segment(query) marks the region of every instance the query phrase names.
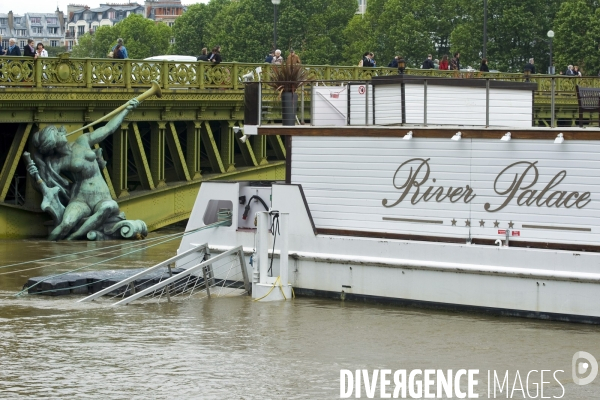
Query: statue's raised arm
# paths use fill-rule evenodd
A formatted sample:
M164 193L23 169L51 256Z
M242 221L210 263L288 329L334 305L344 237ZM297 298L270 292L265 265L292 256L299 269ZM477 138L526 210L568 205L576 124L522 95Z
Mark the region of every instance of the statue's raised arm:
M91 147L105 139L119 128L126 116L135 108L139 105L139 101L135 98L128 101L124 110L119 113L104 126L94 131L87 133L83 136L87 138Z

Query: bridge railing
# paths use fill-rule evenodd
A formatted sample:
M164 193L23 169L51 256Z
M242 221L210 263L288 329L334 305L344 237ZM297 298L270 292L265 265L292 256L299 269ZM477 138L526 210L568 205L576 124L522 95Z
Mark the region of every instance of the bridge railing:
M271 65L267 64L240 63L234 62L215 65L204 62L189 62L155 61L127 59L123 60L107 59L80 59L63 56L56 58L42 58L34 59L27 57L0 57L0 86L11 87L37 87L106 88L104 87L123 88L147 87L153 79L160 83L163 89L185 88L190 89L242 89L242 77L250 72L257 81L256 67L262 67L261 80L265 81L269 79ZM345 66L329 66L307 65L308 75L311 80L319 81L342 80L367 80L376 75L386 75L395 74L396 70L388 68L368 68Z
M250 74L258 81L256 68L261 66L261 81L268 81L272 65L261 63L223 63L216 65L204 62L184 62L162 61L77 58L72 58L64 55L56 58L0 57L0 86L11 87L32 87L115 88L124 88L147 87L153 79L158 81L163 89L187 88L192 89L242 89L242 76ZM351 66L305 65L310 81L332 81L369 80L372 76L393 75L398 73L395 68L367 68ZM433 77L484 78L513 81L526 79L523 74L503 73L460 72L435 70L407 69L405 73ZM600 77L580 77L554 76L556 93L575 93L575 86L592 87L600 87ZM531 75L528 80L538 84L539 92L549 92L551 88L551 77L547 75Z

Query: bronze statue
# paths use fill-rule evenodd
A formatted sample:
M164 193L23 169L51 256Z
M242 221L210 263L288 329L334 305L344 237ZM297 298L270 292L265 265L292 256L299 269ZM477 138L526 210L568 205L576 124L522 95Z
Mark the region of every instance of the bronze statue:
M35 133L31 138L34 149L32 161L27 152L23 156L28 164L27 169L29 173L36 181L36 187L43 195L42 209L52 216L55 226L49 236L49 240L74 239L87 238L91 240L98 240L116 238L144 238L147 234L147 228L143 221L127 221L119 210L118 204L112 199L107 185L100 170L106 166L101 149L94 149L94 145L99 143L118 129L126 116L146 97L156 93L160 98L160 88L155 83L152 90L132 100L95 123L116 114L106 125L94 131L83 134L70 144L67 140L67 134L64 127L49 126Z

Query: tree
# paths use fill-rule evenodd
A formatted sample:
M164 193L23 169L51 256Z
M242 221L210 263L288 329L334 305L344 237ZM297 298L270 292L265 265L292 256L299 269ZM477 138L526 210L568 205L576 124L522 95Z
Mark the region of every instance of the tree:
M83 57L102 58L106 56L116 44L117 38L123 38L125 47L127 48L129 58L141 59L157 55L167 54L170 39L173 35L170 27L163 23L156 23L137 14L133 14L111 27L104 26L97 29L93 34L89 33L79 37L77 45L73 47L72 54L75 57Z
M178 17L172 28L175 41L173 48L174 54L187 55L200 55L202 47L207 47L208 38L207 25L210 20L210 14L207 4L199 3L190 6L182 16Z
M127 49L130 58L141 59L153 56L167 54L169 46L169 42L172 35L172 29L162 22L157 23L138 14L132 14L120 22L113 27L115 33L124 40L124 44Z
M598 33L600 33L597 28L599 11L594 11L588 2L584 0L567 0L562 4L554 22L555 37L554 44L555 64L558 70L565 70L567 65L571 64L580 66L587 75L596 74L600 65L598 62Z

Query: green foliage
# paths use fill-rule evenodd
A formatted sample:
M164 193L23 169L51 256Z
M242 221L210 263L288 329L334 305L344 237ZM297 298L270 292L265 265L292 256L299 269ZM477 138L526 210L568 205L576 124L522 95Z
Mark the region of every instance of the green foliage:
M598 26L600 9L593 10L589 2L582 0L567 0L561 6L555 20L555 29L554 52L555 63L557 70L564 71L569 64L578 65L586 75L596 75L600 67L598 56L598 38L599 30Z
M187 11L180 17L176 21L172 28L175 39L175 43L172 50L173 54L186 55L193 55L197 56L201 54L201 48L207 47L207 25L211 19L207 4L199 3L188 7Z
M92 34L88 33L79 37L77 45L72 49L72 57L81 57L102 58L107 56L107 55L115 45L118 38L123 38L125 47L127 48L129 58L141 59L157 55L167 54L169 47L169 42L172 35L172 29L163 23L156 23L137 14L133 14L111 27L105 26L99 28Z
M281 65L273 65L270 71L269 77L269 81L267 84L279 92L291 92L293 93L304 84L306 83L308 78L306 70L301 64L287 64L285 63Z
M304 64L356 65L367 50L375 53L378 66L386 66L395 55L403 55L408 67L419 68L429 52L440 60L444 54L461 53L461 66L478 67L483 56L483 0L369 0L366 15L356 15L357 0L283 0L278 7L277 46L286 58L290 48L294 48ZM138 15L132 15L113 27L99 28L95 34L82 36L73 51L75 57L105 57L119 37L123 37L131 59L170 53L199 56L203 47L222 46L223 61L262 62L273 46L273 29L274 7L270 0L212 0L207 4L193 4L176 22L172 30L163 24L157 24ZM598 49L600 33L600 3L596 0L488 0L487 55L490 68L510 72L521 72L528 59L534 57L538 72L545 72L549 64L549 43L546 33L552 28L555 32L553 56L557 70L564 70L568 64L578 64L586 73L595 75L600 69L600 53ZM169 45L169 37L175 37L175 44Z
M50 57L57 57L58 55L66 52L66 48L63 46L51 47L49 46L45 48L47 50L49 58Z

